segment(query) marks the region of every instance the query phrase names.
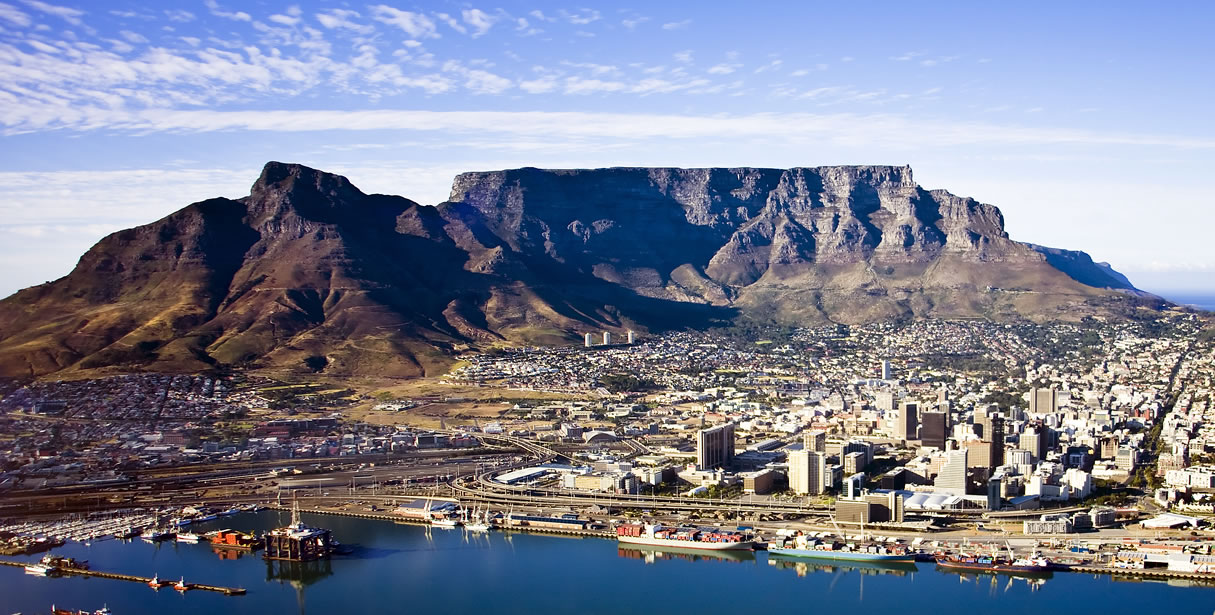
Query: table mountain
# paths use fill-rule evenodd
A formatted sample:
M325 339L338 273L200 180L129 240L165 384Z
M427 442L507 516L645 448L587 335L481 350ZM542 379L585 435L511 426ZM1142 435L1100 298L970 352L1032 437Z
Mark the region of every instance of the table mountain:
M1018 243L1006 235L998 208L915 185L908 167L850 166L788 169L676 169L516 170L461 174L455 180L449 201L432 208L397 196L365 195L344 178L299 165L270 162L245 198L198 202L151 224L111 234L88 251L69 275L0 300L0 376L40 375L59 371L198 370L240 367L347 375L416 376L443 370L456 350L505 343L558 343L592 330L649 330L725 323L740 317L792 324L934 317L1070 319L1092 314L1115 314L1156 298L1137 292L1126 278L1082 253Z

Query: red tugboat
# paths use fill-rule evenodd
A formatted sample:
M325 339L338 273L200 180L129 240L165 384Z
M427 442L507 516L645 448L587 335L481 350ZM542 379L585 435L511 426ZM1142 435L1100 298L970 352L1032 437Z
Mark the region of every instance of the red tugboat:
M154 576L148 583L149 587L154 589L158 589L162 587L166 583L158 579L158 575L154 575Z

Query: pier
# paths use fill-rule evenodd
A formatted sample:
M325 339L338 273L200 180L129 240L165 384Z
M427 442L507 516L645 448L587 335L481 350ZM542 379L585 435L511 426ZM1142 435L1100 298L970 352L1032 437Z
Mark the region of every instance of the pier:
M153 579L148 577L73 568L55 568L56 572L63 575L71 575L137 582L149 584ZM211 591L230 596L246 595L246 588L233 588L195 583L186 583L187 590L198 590ZM7 560L0 560L0 565L23 568L31 562L23 562ZM162 580L170 588L173 582Z
M1067 570L1071 572L1101 574L1116 576L1155 579L1169 579L1199 581L1215 584L1215 574L1199 572L1187 572L1157 568L1136 569L1132 568L1120 568L1100 566L1071 566Z

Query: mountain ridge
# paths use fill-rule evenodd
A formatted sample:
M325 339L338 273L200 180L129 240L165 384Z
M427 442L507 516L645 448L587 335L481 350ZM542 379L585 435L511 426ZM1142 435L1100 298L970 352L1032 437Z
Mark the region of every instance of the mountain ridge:
M269 162L244 198L202 200L152 223L110 234L84 254L72 272L59 280L20 291L0 302L0 375L28 376L77 371L256 369L411 377L442 372L461 349L512 343L561 343L589 330L651 330L728 323L740 317L794 324L936 317L1073 319L1088 315L1117 315L1158 300L1135 289L1125 277L1081 252L1023 244L1009 239L998 207L916 185L909 166L838 166L785 169L707 168L518 169L458 174L447 202L428 207L400 196L365 194L343 177L296 164Z

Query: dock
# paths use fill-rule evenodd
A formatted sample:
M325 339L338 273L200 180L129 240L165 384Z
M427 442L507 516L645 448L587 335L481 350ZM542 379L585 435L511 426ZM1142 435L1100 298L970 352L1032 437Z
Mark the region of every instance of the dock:
M152 578L125 574L73 568L55 568L59 574L102 578L116 580L139 582L145 584L152 582ZM246 595L246 588L233 588L195 583L186 583L187 590L200 590L217 592L229 596ZM0 560L0 565L10 566L23 568L31 562L23 562L7 560ZM162 580L167 587L171 587L174 581Z
M1200 581L1215 584L1215 574L1199 572L1187 572L1155 568L1138 569L1130 568L1120 568L1100 566L1070 566L1067 571L1080 573L1103 574L1117 576L1156 579L1171 579Z

